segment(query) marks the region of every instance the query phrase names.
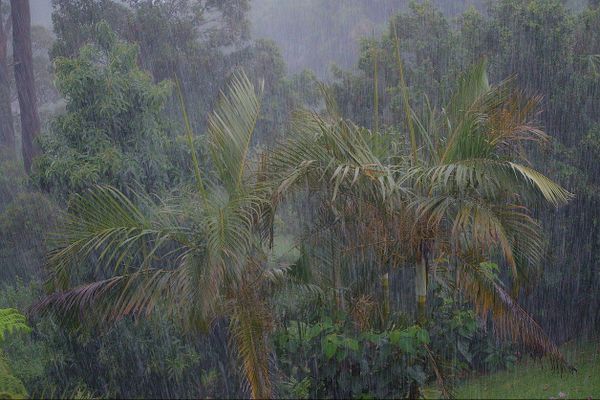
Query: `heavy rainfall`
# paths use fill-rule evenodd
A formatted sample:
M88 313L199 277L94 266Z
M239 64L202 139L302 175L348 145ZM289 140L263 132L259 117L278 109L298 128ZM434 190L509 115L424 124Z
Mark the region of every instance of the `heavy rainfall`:
M600 398L600 0L0 0L0 398L545 398Z

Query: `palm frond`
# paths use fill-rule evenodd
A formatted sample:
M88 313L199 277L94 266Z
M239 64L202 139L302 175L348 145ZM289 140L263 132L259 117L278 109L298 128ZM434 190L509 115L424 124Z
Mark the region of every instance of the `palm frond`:
M573 197L571 193L541 173L531 168L515 162L499 160L492 158L474 158L426 167L419 166L411 168L402 180L410 182L425 193L435 194L444 193L458 195L476 194L490 199L511 198L525 204L536 203L541 200L546 201L555 206L566 204Z
M155 310L156 306L160 304L170 306L173 313L180 303L179 298L184 293L183 289L185 274L183 269L168 270L160 269L145 269L131 274L115 276L107 279L81 285L69 290L53 293L34 305L29 312L33 314L56 313L75 321L81 321L93 315L92 321L99 323L115 321L129 315L147 316ZM165 303L166 298L171 303Z
M548 356L555 367L561 368L572 368L564 358L558 348L537 323L504 289L495 277L479 265L465 265L459 271L461 276L459 288L472 303L480 316L485 319L491 313L495 326L495 332L500 338L518 341L522 343L539 354Z
M333 92L329 86L322 82L319 82L318 85L319 91L320 91L325 103L325 110L328 116L329 117L335 120L341 119L341 114L339 110L339 106Z
M225 186L231 191L240 187L246 166L250 145L260 110L261 102L260 98L263 88L262 82L257 96L254 86L244 72L240 71L232 78L226 93L222 93L217 107L209 117L208 124L209 145L211 157L218 175Z
M315 114L303 114L303 121L297 125L296 137L289 140L269 156L270 169L277 184L276 196L280 197L302 178L310 178L314 187L326 186L331 189L331 197L334 201L342 186L352 188L360 179L364 184L376 186L384 198L396 186L391 171L385 167L376 155L373 146L377 144L370 137L375 134L348 121L340 119L333 122L326 120Z
M487 60L483 59L473 65L458 78L458 87L456 91L453 95L447 108L447 113L451 121L455 123L463 118L464 114L467 113L478 100L489 91L490 87L487 72Z
M540 193L544 199L556 207L563 205L573 198L573 194L569 192L539 172L529 167L515 163L509 162L509 165L517 176L522 176L532 189Z
M269 367L270 363L270 354L267 334L271 328L269 309L253 288L245 285L239 287L232 305L230 328L235 347L239 352L239 356L242 361L244 373L250 389L251 397L255 399L263 399L270 398L272 387Z
M136 205L117 189L109 186L97 186L90 189L83 195L75 195L70 204L68 213L65 217L65 222L54 236L54 249L49 253L48 261L50 268L50 284L64 290L68 285L71 268L87 260L93 260L99 269L104 266L111 266L115 272L126 269L134 262L147 267L159 249L169 243L180 249L184 247L186 231L182 227L171 222L169 215L157 213L147 215L153 211L151 201L145 201L145 210Z
M539 101L539 97L527 97L513 88L513 77L495 85L489 85L486 70L486 64L485 60L472 66L459 80L459 87L446 109L446 128L448 132L447 140L440 159L444 163L473 158L497 157L500 151L517 147L523 157L522 148L519 143L528 140L535 140L546 141L548 137L532 123Z
M490 193L480 194L473 190L451 190L444 186L447 190L437 190L427 196L414 196L410 204L416 211L417 221L440 236L449 238L456 253L465 248L478 248L487 252L487 257L493 257L492 250L499 249L505 260L512 270L515 282L529 282L534 270L540 265L543 256L544 242L538 222L529 215L527 208L516 203L505 203L498 194L500 186ZM478 177L472 185L482 187L482 178ZM464 173L454 171L458 176ZM454 178L461 181L465 178Z

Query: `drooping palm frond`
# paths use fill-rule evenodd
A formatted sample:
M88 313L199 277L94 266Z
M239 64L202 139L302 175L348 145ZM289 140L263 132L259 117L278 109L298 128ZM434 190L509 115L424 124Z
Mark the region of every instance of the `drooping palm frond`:
M127 270L132 263L148 266L158 250L169 243L181 251L186 240L186 230L174 223L171 215L154 212L152 203L146 201L144 211L117 189L107 186L97 186L90 189L83 195L75 195L70 204L69 210L60 229L54 236L54 250L50 252L48 260L51 276L51 283L54 287L65 289L69 283L70 270L81 263L93 259L98 268L109 265L115 272Z
M250 389L251 397L256 399L271 398L272 388L270 374L270 347L268 343L268 334L272 327L270 313L264 301L253 287L247 283L238 287L238 291L233 298L231 306L231 318L230 322L231 336L243 365L243 369Z
M471 301L479 315L484 319L491 313L496 332L500 338L514 340L522 343L538 354L548 356L554 367L572 369L561 353L558 348L537 323L504 289L493 273L479 265L464 265L458 269L460 274L459 288L464 295Z
M515 163L510 162L508 164L516 176L515 183L516 185L528 187L538 193L544 199L555 207L568 203L574 196L574 195L539 172L529 167Z
M489 249L497 247L512 270L514 282L527 282L532 274L531 269L538 266L541 261L544 247L543 239L540 230L539 224L525 212L517 207L487 204L476 201L464 201L453 218L452 237L469 241L466 245L483 249L488 249L488 258L492 258L493 254L489 253ZM455 244L455 248L461 248L461 244Z
M448 253L453 254L459 253L466 248L480 248L489 259L496 257L498 250L512 271L512 275L515 283L529 282L540 263L542 259L544 243L539 224L530 216L525 208L513 205L499 204L482 197L458 196L440 194L426 197L418 197L412 200L411 206L415 208L419 223L427 227L431 232L435 232L438 240L445 238L449 241Z
M261 82L258 95L253 85L242 70L234 76L229 84L227 93L222 93L217 107L209 117L208 122L209 145L211 157L218 175L228 191L234 191L239 188L242 182L254 129L259 116L261 102L260 97L264 88Z
M106 279L82 285L72 289L51 294L32 307L30 312L34 314L54 312L75 320L85 320L86 315L94 315L94 322L108 322L118 320L129 315L147 316L154 311L155 307L168 299L174 304L179 304L177 296L182 295L183 275L181 270L146 269L125 275L119 275Z

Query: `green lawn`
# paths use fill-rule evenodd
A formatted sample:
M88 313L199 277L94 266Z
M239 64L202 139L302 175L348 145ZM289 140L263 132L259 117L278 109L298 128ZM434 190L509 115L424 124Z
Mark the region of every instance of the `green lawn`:
M519 364L512 370L471 378L456 388L456 397L460 399L467 398L479 399L484 398L539 398L543 399L556 398L600 398L600 341L578 345L572 344L562 347L563 354L578 370L574 373L560 373L550 370L547 364L529 360Z

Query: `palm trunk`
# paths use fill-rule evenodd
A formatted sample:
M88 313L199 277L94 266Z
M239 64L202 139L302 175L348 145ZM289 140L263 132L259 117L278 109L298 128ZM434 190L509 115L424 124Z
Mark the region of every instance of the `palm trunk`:
M38 149L35 140L40 131L40 123L37 108L33 69L31 41L31 29L30 8L28 0L11 0L11 12L13 32L13 44L14 70L20 109L22 145L23 160L26 172L30 173L33 158L37 155Z
M8 35L10 28L10 19L4 27L3 17L0 14L0 152L4 153L12 158L15 154L14 128L11 105L10 94L9 71L7 57L7 47ZM2 7L2 1L0 0L0 10Z
M340 260L336 256L336 249L333 237L331 234L330 240L332 256L332 278L334 289L336 309L338 311L344 311L345 307L342 290L342 282Z
M423 324L427 320L426 315L427 282L427 266L426 257L422 256L420 260L416 264L415 288L417 304L417 320L419 324Z
M389 276L389 272L386 272L382 278L383 302L383 322L384 328L387 324L389 319L390 311L390 289Z

